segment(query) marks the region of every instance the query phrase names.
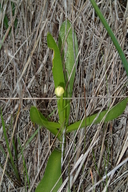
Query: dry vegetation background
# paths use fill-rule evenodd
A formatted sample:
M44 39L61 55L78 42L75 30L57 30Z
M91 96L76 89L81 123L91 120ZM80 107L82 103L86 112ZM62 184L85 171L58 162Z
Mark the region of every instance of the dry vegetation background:
M52 74L52 52L48 49L46 40L47 32L50 32L57 41L60 25L67 18L71 23L77 35L80 55L74 85L73 98L71 104L71 108L70 123L74 122L83 118L85 114L85 99L86 101L86 116L107 108L109 105L113 106L127 96L128 79L116 50L106 31L95 13L89 0L71 0L64 1L56 0L52 1L48 0L25 0L17 1L12 0L15 4L15 16L18 20L17 27L14 27L10 0L0 0L5 9L0 18L0 42L5 37L3 45L0 51L0 106L6 125L9 141L11 140L13 130L15 129L14 136L18 153L21 151L16 138L19 137L23 148L29 139L38 128L38 126L31 123L29 113L31 105L36 105L42 113L52 121L58 121L57 108L54 91L54 86ZM128 155L127 151L128 141L128 121L127 123L128 107L123 114L117 119L107 124L103 124L93 125L85 129L81 129L66 136L66 141L65 158L63 168L63 181L65 181L71 171L79 158L83 158L74 172L73 176L70 180L72 187L72 191L105 191L108 184L108 191L117 192L128 191L128 166L127 161L117 169L117 165L127 159ZM34 191L44 173L48 157L51 150L59 145L58 140L54 141L54 137L43 127L26 147L23 152L29 176L31 189L26 191ZM128 7L127 1L115 0L101 1L97 0L98 5L104 16L107 20L119 42L127 58L128 50L128 37L127 33ZM10 169L2 152L0 150L0 162L9 174L11 178L10 179L1 167L0 173L1 191L25 191L25 182L23 170L23 163L22 156L19 157L17 164L22 183L17 183L14 173ZM12 28L10 35L3 25L3 20L5 13L9 19L9 24ZM4 148L7 153L1 122L0 123L0 143ZM62 191L66 191L69 181L63 187ZM103 177L111 171L112 175L107 178ZM18 118L16 119L19 106L21 106ZM86 99L84 93L84 84L86 92Z

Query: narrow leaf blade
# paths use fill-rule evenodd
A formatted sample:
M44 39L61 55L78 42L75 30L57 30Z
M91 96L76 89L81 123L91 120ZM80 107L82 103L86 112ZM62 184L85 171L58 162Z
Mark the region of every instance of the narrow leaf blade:
M104 122L108 122L112 120L117 118L118 117L123 113L125 109L127 104L128 98L127 98L123 100L116 105L108 112L108 110L102 111L98 116L98 113L92 115L88 117L86 117L86 126L88 126L92 124L94 120L94 124L97 124L101 122L105 115L106 115L106 117L104 121ZM73 131L73 130L77 130L79 127L80 125L80 129L81 128L85 127L85 121L84 119L81 125L81 120L77 122L68 126L66 131L67 133ZM95 119L96 117L96 121Z
M53 61L52 59L53 65L52 69L53 75L55 88L57 88L59 86L63 87L65 90L65 81L63 72L63 68L61 58L59 49L55 41L50 33L48 33L47 36L47 44L49 48L53 50L54 54L53 55Z
M115 46L119 54L122 61L124 67L127 74L128 76L128 63L123 51L116 38L108 24L106 20L103 16L100 10L95 1L96 0L90 0L91 3L100 19L102 23L107 31L113 42L113 43Z

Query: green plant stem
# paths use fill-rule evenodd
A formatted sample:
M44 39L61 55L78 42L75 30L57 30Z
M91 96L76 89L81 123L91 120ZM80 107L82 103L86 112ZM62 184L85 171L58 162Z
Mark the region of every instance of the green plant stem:
M63 95L62 95L58 101L58 106L59 120L61 128L61 130L64 126L64 108Z
M65 114L66 108L64 107L65 103L65 100L63 98L63 94L58 101L58 108L59 118L60 126L61 132L60 130L61 134L61 147L60 145L61 149L61 166L63 162L64 152L64 150L65 146L64 148L65 142L65 129L66 131L65 122Z

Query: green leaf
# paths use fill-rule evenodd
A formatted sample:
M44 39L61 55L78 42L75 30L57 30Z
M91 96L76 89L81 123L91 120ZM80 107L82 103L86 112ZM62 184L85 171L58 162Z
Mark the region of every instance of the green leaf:
M75 75L76 69L77 63L78 65L78 59L76 62L76 66L74 67L76 57L78 53L78 45L77 38L75 33L72 29L72 27L71 23L67 20L62 23L59 34L59 39L58 44L60 51L62 54L63 63L65 64L65 79L67 85L67 82L68 84L66 92L66 97L72 97L73 87ZM66 108L66 112L65 117L66 115L66 124L68 124L68 122L70 111L70 100L66 100L65 104ZM69 80L69 77L71 79ZM65 57L65 62L64 60ZM69 83L68 82L68 79L69 81Z
M88 117L86 117L86 126L88 126L92 124L93 122L94 121L94 124L97 124L101 122L105 115L106 115L106 117L104 121L104 122L108 122L114 119L115 119L123 113L125 109L127 104L128 98L127 98L123 100L116 105L109 111L109 109L104 111L102 111L98 116L98 113L92 115ZM75 130L76 130L80 127L81 128L85 127L85 120L83 120L82 125L81 123L81 120L77 122L68 126L66 131L67 133L72 131ZM94 120L94 119L96 118L95 122ZM79 125L81 124L81 125L82 126Z
M48 121L38 110L36 107L32 106L30 110L30 118L32 122L37 124L43 126L56 136L58 133L58 138L60 139L60 132L59 134L58 132L60 128L60 124L58 123Z
M53 76L54 81L55 89L60 86L64 88L65 91L65 81L63 72L63 68L61 58L59 49L55 41L50 33L48 33L47 36L47 43L49 48L53 50L54 53L52 62L53 64L52 70ZM62 131L63 131L64 127L64 121L65 117L64 114L64 110L62 109L62 105L64 108L63 102L64 104L63 100L63 96L61 96L62 98L57 100L57 104L58 108L59 118Z
M75 77L76 67L78 63L78 61L77 59L76 66L75 65L74 70L73 67L75 63L75 60L78 53L78 45L77 38L75 32L72 31L72 27L71 23L67 20L62 23L59 34L59 39L58 44L60 51L64 51L65 59L65 66L67 73L67 80L71 76L68 87L68 96L70 97L72 96L74 80ZM74 35L74 39L73 41L73 37ZM71 75L71 71L72 73L72 75Z
M44 176L37 187L35 191L36 192L50 192L51 190L54 192L57 192L62 183L62 178L60 177L61 175L61 152L57 150L54 150L50 156L47 164ZM52 188L53 188L55 184L56 184L56 185L54 189L52 190ZM58 180L59 178L59 182L57 184L56 183Z
M113 43L115 46L119 54L122 61L124 67L127 74L128 76L128 63L123 51L120 46L117 40L108 24L106 20L103 16L95 1L94 0L90 0L90 1L92 4L94 8L102 23L107 31L113 42Z
M47 44L49 48L53 50L54 54L53 55L53 59L52 61L53 65L52 69L54 81L55 88L57 88L59 86L63 87L65 90L65 81L63 72L63 68L61 58L59 49L55 41L50 33L48 33L47 36Z

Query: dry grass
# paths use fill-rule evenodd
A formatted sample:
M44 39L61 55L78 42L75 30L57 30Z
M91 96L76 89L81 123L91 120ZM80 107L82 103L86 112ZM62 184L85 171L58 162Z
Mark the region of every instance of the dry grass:
M48 49L46 40L47 32L51 32L55 39L58 40L58 34L61 24L67 17L72 23L78 37L80 56L74 86L73 98L71 104L71 110L70 123L74 122L85 117L85 109L84 84L86 89L86 116L114 105L121 100L121 98L127 96L127 77L118 54L109 37L92 7L89 0L84 1L80 0L64 1L31 0L13 1L16 6L15 16L18 20L18 24L15 30L11 13L11 0L1 1L5 9L1 18L0 39L6 34L2 48L0 51L0 104L8 133L9 140L11 140L13 130L19 105L21 106L20 112L15 132L15 137L19 137L23 147L38 127L33 125L30 120L29 113L31 105L36 105L38 108L46 117L54 111L50 118L51 121L58 121L56 100L54 100L54 86L52 74L52 52ZM118 119L106 124L93 125L85 129L81 129L68 135L66 141L65 158L63 168L63 181L67 181L62 191L66 191L69 179L66 179L79 158L82 158L78 167L76 168L70 181L72 187L72 191L105 191L108 183L108 191L127 191L128 185L127 186L128 170L127 162L123 162L127 158L128 132L128 127L127 118L128 108L126 108L124 114ZM24 150L24 155L30 181L31 191L34 191L44 172L47 160L47 152L60 145L57 140L52 144L54 137L47 130L42 128L37 135ZM128 55L127 30L128 7L125 2L115 0L103 1L99 6L117 38L126 56ZM12 180L4 173L1 187L1 191L25 191L25 186L22 157L20 156L18 160L18 167L22 182L22 186L16 185L14 174L12 176ZM10 27L12 24L12 29L10 35L3 25L3 20L5 13L10 19ZM7 151L1 127L0 132L0 143ZM4 167L6 160L0 152L0 161ZM114 169L121 161L122 163L118 169ZM10 175L12 174L7 165L6 169ZM108 178L102 177L111 172ZM1 168L0 174L2 177L3 171ZM18 144L16 149L20 151Z

